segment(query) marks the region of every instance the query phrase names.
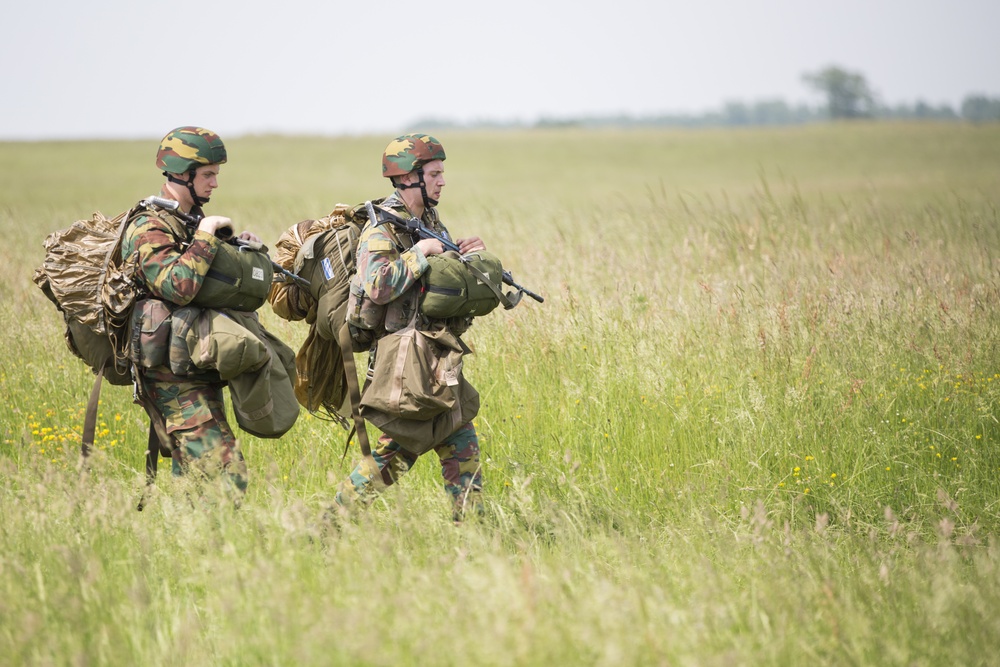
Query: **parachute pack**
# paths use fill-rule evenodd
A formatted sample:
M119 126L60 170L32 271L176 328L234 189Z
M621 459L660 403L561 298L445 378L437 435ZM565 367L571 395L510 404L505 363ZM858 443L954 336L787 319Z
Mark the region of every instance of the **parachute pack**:
M112 384L131 384L127 350L129 317L138 292L132 280L135 267L121 261L121 245L129 220L140 207L135 207L108 220L101 212L95 212L90 220L78 220L68 228L49 234L43 244L46 254L42 265L36 269L33 280L63 315L66 327L65 340L72 353L89 365L95 373L103 373Z
M34 274L33 280L63 315L65 326L65 340L71 352L86 363L96 375L85 418L82 449L85 456L93 444L101 382L103 378L116 385L132 384L128 351L130 315L138 294L133 278L135 266L122 260L121 250L122 241L130 220L142 207L141 203L111 219L106 218L101 212L95 212L89 220L78 220L69 227L49 234L44 242L45 258Z
M346 416L349 412L347 378L338 333L345 319L350 279L356 270L356 250L360 233L366 221L363 207L338 204L330 214L320 219L302 221L288 228L276 242L274 262L309 281L309 288L293 281L277 282L272 285L268 299L276 315L290 321L305 320L310 326L308 335L296 356L296 372L295 391L300 404L314 412L321 408L334 419L346 425Z

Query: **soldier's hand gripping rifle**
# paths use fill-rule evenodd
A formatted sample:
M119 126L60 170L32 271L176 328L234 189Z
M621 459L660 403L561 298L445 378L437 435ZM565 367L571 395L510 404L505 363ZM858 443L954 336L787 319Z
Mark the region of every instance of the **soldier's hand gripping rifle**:
M405 231L416 234L422 239L434 239L440 242L445 249L453 251L461 255L461 251L458 245L445 237L429 229L416 217L407 218L400 216L393 211L380 206L376 207L369 201L365 201L365 207L370 219L375 226L388 222ZM520 293L525 294L540 303L544 302L544 298L514 281L511 272L503 269L502 276L503 283L514 288Z
M153 196L145 199L142 203L146 205L154 205L160 208L171 211L175 216L183 220L193 232L201 220L202 216L186 214L179 209L179 201ZM216 229L216 237L225 242L230 243L239 247L267 254L267 247L260 243L246 240L235 236L232 227L226 226ZM308 288L311 283L307 280L287 270L271 259L273 269Z

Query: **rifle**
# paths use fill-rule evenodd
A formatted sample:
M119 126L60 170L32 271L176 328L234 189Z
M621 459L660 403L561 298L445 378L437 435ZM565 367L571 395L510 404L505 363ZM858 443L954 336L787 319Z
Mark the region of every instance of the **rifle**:
M399 228L410 233L415 233L422 239L432 238L439 241L445 249L461 254L459 246L445 237L429 229L416 217L405 218L386 208L378 205L377 210L383 217L379 219L376 213L376 207L369 201L365 201L365 207L370 219L375 227L389 221ZM502 279L503 283L516 289L520 293L525 294L540 303L544 302L544 298L514 281L511 272L505 269L502 273Z
M191 231L193 233L203 216L186 214L179 209L179 202L155 196L152 196L140 202L144 205L154 205L160 208L171 211L173 215L183 220ZM260 243L246 240L235 236L231 225L216 229L216 237L223 241L239 247L267 254L267 247ZM311 283L307 280L287 270L278 263L270 260L274 271L281 273L304 286L309 287Z

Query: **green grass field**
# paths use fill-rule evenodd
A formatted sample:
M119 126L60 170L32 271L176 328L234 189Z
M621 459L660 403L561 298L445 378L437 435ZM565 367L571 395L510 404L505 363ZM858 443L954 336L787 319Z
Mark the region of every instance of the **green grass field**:
M147 425L128 388L104 386L97 451L87 475L79 474L79 437L92 374L65 349L60 318L31 281L45 235L99 209L111 216L159 189L155 142L0 143L0 216L5 258L0 295L0 662L15 665L997 665L1000 648L1000 125L874 123L749 130L445 133L448 184L439 211L454 234L482 236L519 281L546 297L479 320L466 338L476 352L465 368L484 399L479 416L487 515L454 527L432 453L357 520L331 532L320 518L358 451L342 460L345 432L307 413L281 440L241 439L252 477L243 507L191 510L182 482L162 471L147 510L138 513ZM378 162L388 136L332 139L245 137L227 140L230 158L209 208L273 242L289 224L387 193ZM264 324L296 348L306 327L279 320L264 306Z

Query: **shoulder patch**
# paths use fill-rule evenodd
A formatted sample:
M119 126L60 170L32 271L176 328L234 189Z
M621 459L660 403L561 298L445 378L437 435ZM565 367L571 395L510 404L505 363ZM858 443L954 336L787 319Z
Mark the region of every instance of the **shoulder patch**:
M368 240L367 246L370 252L386 252L391 251L395 248L391 241L384 239L372 238Z

